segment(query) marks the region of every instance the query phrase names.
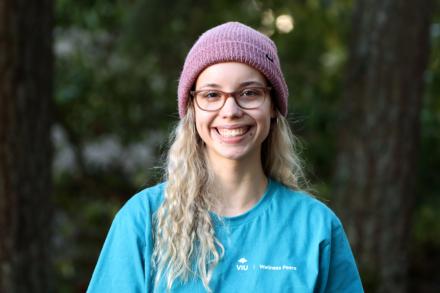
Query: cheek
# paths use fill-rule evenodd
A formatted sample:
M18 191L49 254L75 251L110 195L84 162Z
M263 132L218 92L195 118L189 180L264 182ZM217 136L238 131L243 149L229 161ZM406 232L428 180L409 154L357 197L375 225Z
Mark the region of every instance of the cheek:
M269 134L269 133L271 130L271 119L270 115L269 117L266 116L263 120L262 118L263 123L262 128L262 132L263 140L265 140Z
M200 123L196 122L195 125L196 130L199 141L204 145L207 143L207 134L205 129L204 131L203 125L200 125Z
M196 111L195 119L195 123L197 132L199 135L199 136L203 138L207 133L210 129L209 128L210 122L209 124L210 118L205 115L203 114L205 113L197 113Z
M199 136L202 137L203 137L203 127L197 119L195 125L196 126L196 130Z

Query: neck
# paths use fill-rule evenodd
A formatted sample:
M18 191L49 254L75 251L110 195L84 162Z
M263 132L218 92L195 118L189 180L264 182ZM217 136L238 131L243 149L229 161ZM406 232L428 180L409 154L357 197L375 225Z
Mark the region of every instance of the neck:
M239 161L225 159L214 163L208 159L208 163L215 177L215 190L218 197L214 210L218 215L225 216L237 216L251 209L259 200L263 195L266 189L268 181L263 171L261 160L244 159Z

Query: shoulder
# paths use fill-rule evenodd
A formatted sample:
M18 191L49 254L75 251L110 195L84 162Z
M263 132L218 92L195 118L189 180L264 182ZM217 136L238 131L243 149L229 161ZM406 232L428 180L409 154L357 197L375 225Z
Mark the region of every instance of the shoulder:
M310 224L314 226L320 225L327 229L334 229L342 225L339 219L332 209L323 202L317 199L317 198L305 191L299 190L294 190L274 180L275 189L274 187L274 203L280 211L285 213L290 218L292 218L299 222L303 222L306 224Z
M144 290L146 285L145 276L148 276L150 269L149 257L153 248L153 238L152 231L153 223L152 219L154 214L162 202L165 183L161 183L151 187L143 189L128 200L116 215L111 226L107 236L87 292L139 292Z
M150 187L145 188L134 195L125 203L119 211L116 216L118 218L127 218L140 217L142 218L147 217L151 218L151 217L157 210L161 204L164 198L164 194L166 183L162 182Z

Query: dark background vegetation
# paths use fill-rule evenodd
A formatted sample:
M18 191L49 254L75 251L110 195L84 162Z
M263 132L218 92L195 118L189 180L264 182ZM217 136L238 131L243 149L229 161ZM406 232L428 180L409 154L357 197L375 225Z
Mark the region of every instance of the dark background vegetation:
M125 201L138 191L159 181L162 153L166 150L169 132L178 119L176 100L177 82L186 53L200 34L211 27L230 20L243 22L270 35L277 45L284 73L291 92L289 103L289 118L293 130L303 143L301 155L305 160L309 178L315 193L338 211L345 205L344 197L337 197L340 164L337 160L341 130L354 125L340 123L347 110L347 88L350 84L350 45L356 20L353 16L356 5L369 1L343 0L240 0L194 1L184 0L165 1L161 0L55 0L53 4L53 45L54 59L51 139L53 143L52 172L53 183L52 198L47 204L51 217L50 258L51 270L49 292L85 292L112 218ZM377 203L382 209L394 201L405 202L405 214L396 216L396 222L402 222L409 237L402 239L408 244L400 262L405 269L403 292L440 292L439 271L440 255L440 98L440 2L434 0L429 18L428 47L416 56L428 58L425 70L407 82L421 82L419 115L415 119L416 131L405 144L414 145L413 166L405 179L412 182L410 199L397 195ZM379 276L372 275L369 270L382 270L376 267L364 270L364 261L360 269L367 292L400 292L385 290L386 272ZM279 15L291 15L294 26L290 32L284 32L276 26ZM381 105L380 101L372 109L384 107L393 113L393 107L414 107L404 101ZM365 5L364 10L387 15L386 6ZM404 33L416 25L412 19L399 23L398 30ZM412 10L422 9L428 1L414 1ZM378 257L355 249L356 258ZM405 71L406 63L395 65L394 72ZM375 216L375 207L368 206L367 214ZM391 224L383 229L391 235L394 229ZM351 226L351 220L343 216L341 220ZM375 130L364 143L374 140ZM352 92L350 96L355 104L358 96ZM370 3L386 3L394 1L370 1ZM385 33L379 40L393 37ZM388 266L379 262L372 265ZM2 260L2 271L6 262Z

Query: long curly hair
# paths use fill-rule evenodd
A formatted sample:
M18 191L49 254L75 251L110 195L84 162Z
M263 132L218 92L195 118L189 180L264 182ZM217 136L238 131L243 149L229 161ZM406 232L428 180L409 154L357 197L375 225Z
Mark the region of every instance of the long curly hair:
M170 147L165 166L165 179L167 183L164 202L158 210L155 216L154 246L152 260L153 266L156 270L156 285L162 277L166 277L167 290L170 290L176 278L186 283L190 277L199 277L207 291L211 292L209 285L213 270L220 260L223 254L224 248L215 236L213 223L209 212L215 205L214 191L209 189L214 178L206 164L203 143L197 132L195 125L195 115L192 101L189 101L187 114L177 125L171 136ZM273 119L269 135L263 143L261 156L263 168L265 175L293 189L299 190L306 183L301 162L296 152L297 141L290 129L288 121L284 116L277 112L277 117Z

